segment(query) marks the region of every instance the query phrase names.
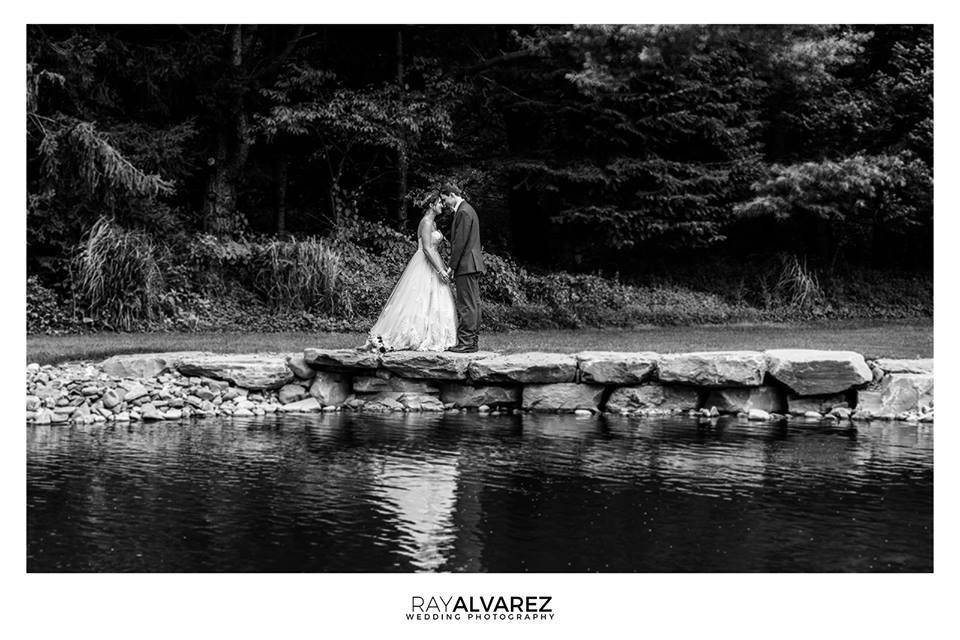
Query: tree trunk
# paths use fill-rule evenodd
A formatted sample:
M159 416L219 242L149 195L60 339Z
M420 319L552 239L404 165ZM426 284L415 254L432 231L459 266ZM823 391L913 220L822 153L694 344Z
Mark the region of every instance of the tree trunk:
M286 230L286 205L287 177L289 161L289 157L285 154L280 154L276 160L274 167L275 171L276 199L276 233L283 234Z
M407 201L406 197L408 186L408 160L404 147L396 151L398 173L397 196L398 200L396 217L398 229L405 232L407 225ZM402 32L399 27L396 32L397 82L402 92L405 88L403 56L403 45Z
M223 122L219 129L216 155L212 160L212 171L208 184L205 217L205 226L207 230L216 234L224 234L238 230L242 225L242 217L237 210L237 188L243 172L250 146L250 130L244 107L243 91L240 85L243 61L243 34L241 25L234 25L231 29L230 46L228 50L229 72L235 81L229 97L228 106Z

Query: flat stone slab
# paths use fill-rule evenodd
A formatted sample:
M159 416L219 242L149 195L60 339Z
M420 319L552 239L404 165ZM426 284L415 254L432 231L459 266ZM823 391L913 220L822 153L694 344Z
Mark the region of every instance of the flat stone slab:
M356 349L323 349L309 348L304 350L303 359L306 364L316 369L332 371L348 372L376 370L380 365L380 353Z
M754 351L719 351L713 352L674 353L662 355L658 363L657 378L662 382L680 383L708 387L758 386L762 384L766 367L766 358L762 352Z
M603 384L620 384L624 385L639 384L650 379L655 372L660 355L652 352L585 351L576 354L579 372L579 378L581 382Z
M760 410L770 413L782 413L786 408L786 403L782 392L779 388L771 386L759 386L761 387L715 389L711 390L702 406L706 409L714 407L721 413L749 413L752 409Z
M923 359L888 359L882 358L874 361L874 364L886 373L934 374L933 358Z
M295 376L286 364L285 355L269 354L200 354L181 358L176 365L179 372L184 375L206 377L230 382L239 387L255 390L278 389L293 381Z
M498 356L493 352L458 353L448 352L410 351L394 351L381 354L381 366L385 369L402 377L418 379L443 380L467 380L469 366L475 361Z
M838 393L872 381L873 374L861 354L850 351L829 351L798 349L782 349L765 351L767 360L767 370L775 379L789 387L796 394L802 396Z
M699 400L699 393L697 389L691 387L659 384L660 383L647 383L637 386L621 387L614 390L607 402L606 408L612 412L635 411L647 411L652 410L668 412L689 410L698 408Z
M604 386L569 382L564 383L534 384L523 386L522 397L523 409L542 411L572 412L578 410L597 410L599 406L604 390Z
M103 371L109 375L120 378L152 378L166 372L175 370L177 363L183 359L212 354L194 351L193 352L148 353L115 355L103 361L100 365Z
M471 363L468 370L469 378L476 382L489 382L535 384L575 382L577 373L577 359L574 355L539 352L522 353L494 356L477 360Z

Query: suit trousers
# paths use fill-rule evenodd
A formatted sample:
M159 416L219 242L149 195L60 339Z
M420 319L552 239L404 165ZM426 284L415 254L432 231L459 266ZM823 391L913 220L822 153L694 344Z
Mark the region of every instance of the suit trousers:
M479 328L481 316L479 283L480 273L471 273L455 276L456 292L456 308L458 316L457 343L461 345L476 346L478 342Z

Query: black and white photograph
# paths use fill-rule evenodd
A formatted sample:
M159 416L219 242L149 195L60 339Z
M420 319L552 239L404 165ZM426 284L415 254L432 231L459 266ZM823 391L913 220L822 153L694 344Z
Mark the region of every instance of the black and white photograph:
M934 26L930 21L809 23L328 22L318 8L314 21L26 22L26 374L25 573L33 581L62 574L303 574L330 586L335 575L496 574L500 589L411 587L389 615L415 627L471 621L544 631L575 605L551 592L506 586L523 575L616 574L651 585L667 574L934 574L934 75ZM723 597L715 585L696 598Z

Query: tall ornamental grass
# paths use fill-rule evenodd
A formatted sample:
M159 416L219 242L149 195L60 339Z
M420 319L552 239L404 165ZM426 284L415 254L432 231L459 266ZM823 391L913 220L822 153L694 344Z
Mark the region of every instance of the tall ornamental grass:
M102 217L95 223L86 236L76 258L76 286L80 299L84 301L90 316L117 330L131 331L141 321L150 321L156 317L161 293L164 288L164 279L156 259L156 248L150 237L143 232L124 229L108 218Z
M351 299L347 287L343 286L344 262L342 255L330 241L319 238L310 238L302 240L272 240L254 245L253 285L257 293L274 309L287 311L304 310L322 311L339 316L352 314Z

